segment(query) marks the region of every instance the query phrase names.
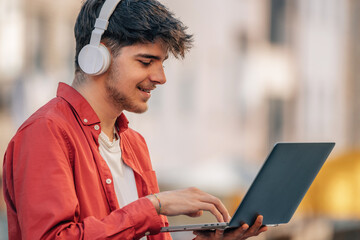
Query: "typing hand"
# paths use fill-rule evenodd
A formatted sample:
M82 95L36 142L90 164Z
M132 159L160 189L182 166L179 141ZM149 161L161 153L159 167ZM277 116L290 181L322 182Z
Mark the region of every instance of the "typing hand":
M158 211L158 213L169 216L183 215L187 215L193 217L197 217L202 215L203 211L209 211L216 217L217 221L222 222L228 222L230 218L229 214L222 202L217 198L196 188L190 188L179 190L157 193L157 198L152 195L146 196L151 200L155 207ZM160 209L158 200L161 202L161 209Z

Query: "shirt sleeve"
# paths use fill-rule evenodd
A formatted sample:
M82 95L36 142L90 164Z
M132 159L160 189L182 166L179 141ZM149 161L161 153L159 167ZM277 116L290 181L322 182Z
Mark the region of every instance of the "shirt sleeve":
M74 178L70 160L72 153L69 148L64 131L49 119L38 119L26 127L20 130L9 145L5 158L6 182L5 182L12 208L10 211L16 213L19 227L20 226L22 239L138 239L146 233L153 234L159 233L163 221L148 198L142 198L120 209L115 210L102 219L92 216L87 217L79 222L80 209L73 178Z

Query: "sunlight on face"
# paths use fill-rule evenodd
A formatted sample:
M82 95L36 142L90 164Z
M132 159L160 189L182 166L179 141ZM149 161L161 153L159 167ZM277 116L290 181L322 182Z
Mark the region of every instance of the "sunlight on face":
M139 44L123 47L120 51L119 55L113 59L112 64L109 70L109 74L105 84L108 99L117 109L137 113L144 113L148 108L147 101L151 98L151 93L157 86L165 83L166 79L163 67L163 63L167 58L167 49L161 41L156 41L153 43Z

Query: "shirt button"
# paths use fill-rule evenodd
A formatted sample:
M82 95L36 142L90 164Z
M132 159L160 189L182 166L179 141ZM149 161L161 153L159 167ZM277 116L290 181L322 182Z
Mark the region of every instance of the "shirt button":
M106 179L106 183L109 184L113 183L111 182L113 181L109 178L110 179Z
M84 119L84 121L83 119L84 123L88 123L88 119Z
M94 128L95 130L99 130L100 129L99 125L95 125Z
M145 234L145 236L151 235L150 234L150 232L148 230Z

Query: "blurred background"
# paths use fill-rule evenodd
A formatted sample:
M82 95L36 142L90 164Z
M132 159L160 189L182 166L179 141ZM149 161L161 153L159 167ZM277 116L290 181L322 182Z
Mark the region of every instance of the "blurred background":
M168 83L158 88L151 97L149 111L141 115L127 113L131 127L140 132L147 140L161 190L166 190L194 186L211 193L222 199L232 215L273 145L277 142L289 141L294 142L335 141L336 146L330 157L311 187L289 224L271 228L267 233L253 239L272 240L346 240L360 239L360 96L360 27L360 0L205 0L160 0L167 6L188 26L195 39L194 47L184 60L169 59L165 64ZM27 117L55 95L58 82L72 83L75 42L73 35L73 26L81 4L80 0L47 1L43 0L0 0L0 151L1 159L10 140L16 130ZM182 216L169 218L171 224L207 222L216 221L209 213L197 219ZM5 206L0 196L0 239L7 239L7 228ZM192 233L173 234L174 239L192 239Z

